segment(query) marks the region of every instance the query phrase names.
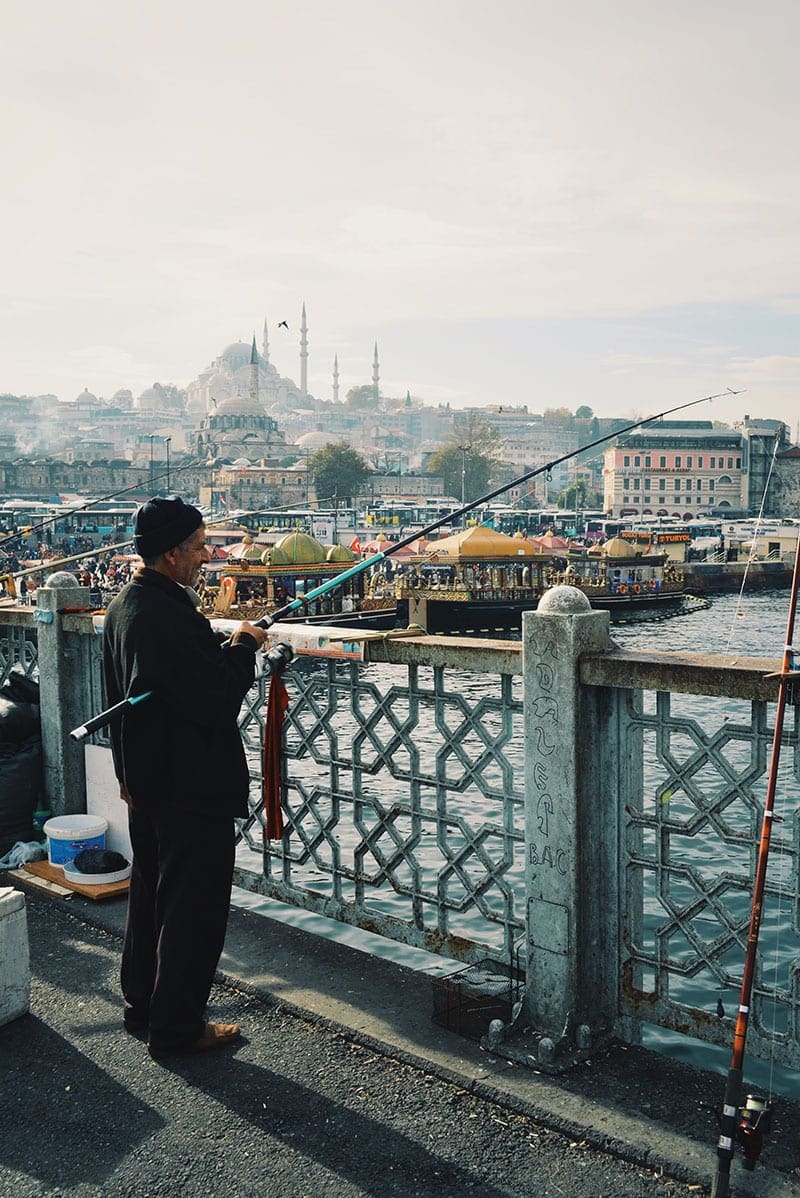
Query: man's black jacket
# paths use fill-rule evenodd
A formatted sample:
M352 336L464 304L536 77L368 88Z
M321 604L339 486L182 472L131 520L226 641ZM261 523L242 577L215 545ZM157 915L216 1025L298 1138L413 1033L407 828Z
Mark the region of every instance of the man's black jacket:
M256 643L253 637L240 633L222 647L206 618L198 612L184 588L152 569L142 568L110 604L105 616L103 665L108 706L150 690L153 696L129 708L110 727L115 772L134 807L150 809L170 806L227 812L232 816L246 816L249 773L236 718L254 676Z

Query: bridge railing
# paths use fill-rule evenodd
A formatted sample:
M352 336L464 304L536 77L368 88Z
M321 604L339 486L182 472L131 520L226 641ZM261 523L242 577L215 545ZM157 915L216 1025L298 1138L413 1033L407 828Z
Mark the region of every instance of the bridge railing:
M395 939L469 962L485 957L526 963L524 1012L540 1039L541 1060L590 1052L609 1035L635 1040L643 1022L729 1046L740 983L777 688L774 661L619 651L609 638L607 613L591 611L581 592L563 587L524 619L522 643L433 637L374 641L363 661L299 659L285 675L290 697L283 737L284 835L264 844L260 749L269 681L261 680L248 694L239 719L252 774L251 815L242 825L236 881L250 889ZM37 611L0 611L0 674L18 659L29 673L40 672L47 795L54 812L86 809L82 754L66 733L102 706L98 618L61 611L76 604L75 592L39 590ZM784 1065L800 1066L800 738L797 706L786 719L778 807L748 1042L750 1051Z

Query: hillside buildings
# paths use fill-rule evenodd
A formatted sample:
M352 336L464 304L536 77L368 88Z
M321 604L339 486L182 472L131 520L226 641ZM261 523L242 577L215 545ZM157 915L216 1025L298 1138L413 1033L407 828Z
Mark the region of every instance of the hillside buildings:
M362 455L374 473L369 492L375 495L441 495L441 481L426 473L431 456L444 445L459 444L493 456L496 480L513 479L538 468L542 474L508 491L507 502L523 506L546 507L573 479L584 478L592 491L602 489L609 514L690 518L702 512L753 513L766 495L768 512L790 502L800 462L788 456L787 429L777 421L745 419L741 427L727 428L702 421L662 423L636 431L606 451L601 478L598 455L593 461L556 462L615 426L613 421L593 418L590 408L533 410L500 402L463 411L446 404L430 405L409 394L392 398L381 394L378 344L373 345L368 377L340 402L340 358L333 357L329 395L318 397L308 392L309 326L304 304L296 343L298 383L273 364L269 328L265 320L259 349L256 339L231 342L183 388L155 382L137 395L123 388L106 400L86 389L68 403L51 396L0 396L0 488L10 493L42 498L63 491L100 493L141 480L145 490L164 488L166 476L187 495L198 496L203 488L221 496L238 496L238 508L313 502L308 463L314 452L330 442L342 441ZM293 340L288 328L277 330L283 349Z

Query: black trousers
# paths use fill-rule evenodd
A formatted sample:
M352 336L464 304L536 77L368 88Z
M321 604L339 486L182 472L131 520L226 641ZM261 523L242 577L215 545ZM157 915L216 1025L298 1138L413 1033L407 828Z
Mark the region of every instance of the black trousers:
M183 809L152 812L131 809L129 819L133 858L121 972L126 1025L149 1028L149 1044L160 1049L182 1048L195 1042L202 1034L211 986L224 943L231 894L235 831L232 816Z

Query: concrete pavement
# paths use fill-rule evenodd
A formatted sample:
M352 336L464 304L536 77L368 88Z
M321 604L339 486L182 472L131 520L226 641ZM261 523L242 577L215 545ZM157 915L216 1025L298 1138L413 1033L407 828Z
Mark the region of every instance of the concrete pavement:
M432 1023L431 976L246 910L234 908L210 1016L240 1021L245 1035L239 1048L166 1066L151 1060L141 1042L121 1032L117 971L125 901L100 904L74 896L66 901L27 893L33 983L32 1014L0 1028L0 1194L31 1198L48 1195L343 1195L567 1195L572 1198L703 1193L713 1173L716 1124L708 1106L720 1103L724 1080L642 1049L621 1047L556 1080L505 1062ZM735 1164L735 1195L800 1196L800 1122L796 1105L780 1099L775 1130L756 1173L746 1174Z

